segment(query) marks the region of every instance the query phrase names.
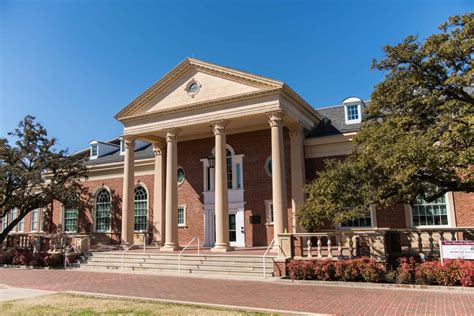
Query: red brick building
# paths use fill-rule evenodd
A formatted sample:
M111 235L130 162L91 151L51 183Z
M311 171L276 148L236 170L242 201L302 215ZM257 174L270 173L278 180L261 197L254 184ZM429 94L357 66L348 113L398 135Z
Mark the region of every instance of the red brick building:
M325 159L342 159L350 152L352 139L358 130L366 103L357 98L348 98L340 105L316 110L282 82L193 59L186 59L115 116L124 126L123 136L109 141L91 141L88 148L76 154L88 157L89 178L83 182L94 195L93 205L86 209L65 209L58 203L31 213L17 226L13 234L63 231L72 235L89 235L93 243L115 244L141 242L145 236L148 244L162 245L164 250L172 250L184 245L197 236L203 246L213 247L214 251L226 251L236 247L264 246L270 244L277 233L301 231L294 218L294 211L297 205L304 202L303 188L305 183L314 179L316 172L323 169ZM431 203L418 199L413 205L401 205L386 209L373 209L365 217L332 228L342 229L474 227L474 194L448 193L443 197ZM17 215L13 210L2 221L2 228Z

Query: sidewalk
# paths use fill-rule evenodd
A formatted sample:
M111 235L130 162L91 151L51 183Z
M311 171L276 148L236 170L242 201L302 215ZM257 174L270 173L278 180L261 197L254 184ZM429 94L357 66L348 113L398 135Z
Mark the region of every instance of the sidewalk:
M179 302L192 302L200 304L212 304L232 306L243 308L247 307L254 308L317 313L356 315L366 314L371 315L428 315L474 315L474 294L469 292L392 289L356 288L337 286L320 286L288 283L210 279L136 274L54 270L32 270L0 269L0 283L11 286L53 291L73 291L158 299Z

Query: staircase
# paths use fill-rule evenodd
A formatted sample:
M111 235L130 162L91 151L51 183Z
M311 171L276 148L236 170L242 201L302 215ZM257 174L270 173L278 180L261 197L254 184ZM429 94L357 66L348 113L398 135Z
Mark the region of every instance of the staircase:
M252 277L258 277L263 278L264 269L262 256L242 255L229 255L207 254L196 255L192 254L181 255L181 271L179 271L179 259L177 254L143 253L125 253L123 256L123 271L157 272L170 273L192 274L229 276ZM122 270L122 252L93 252L86 255L83 263L78 264L81 270ZM265 277L273 277L273 257L265 257Z

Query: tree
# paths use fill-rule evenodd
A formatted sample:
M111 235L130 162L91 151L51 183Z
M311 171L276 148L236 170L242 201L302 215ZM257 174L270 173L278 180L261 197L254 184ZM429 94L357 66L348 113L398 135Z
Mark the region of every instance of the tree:
M353 150L346 160L327 164L326 169L317 175L317 179L306 187L308 196L307 203L298 211L300 223L307 228L315 228L330 220L337 223L356 218L367 213L371 205L389 206L399 203L410 203L419 195L429 201L437 198L449 191L474 192L474 117L473 82L474 74L472 57L474 53L474 13L451 17L440 26L441 33L431 35L422 43L414 36L409 36L398 45L384 47L385 57L380 61L373 60L372 68L385 72L385 80L377 85L366 108L361 128L354 140Z
M50 138L45 128L40 124L35 122L35 118L27 115L18 125L14 132L7 135L15 141L13 147L7 138L0 138L0 217L5 220L7 213L14 209L18 210L17 215L0 235L0 245L4 240L9 232L32 210L50 205L54 201L58 201L69 207L83 207L90 196L86 188L82 186L80 179L86 177L86 169L80 157L67 155L67 151L54 149L57 143L56 138Z

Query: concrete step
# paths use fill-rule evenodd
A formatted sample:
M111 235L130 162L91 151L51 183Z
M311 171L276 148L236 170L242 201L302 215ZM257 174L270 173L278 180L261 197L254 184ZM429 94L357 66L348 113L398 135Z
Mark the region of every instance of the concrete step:
M173 268L159 267L156 266L152 268L146 267L139 267L135 266L122 268L118 266L93 266L85 265L78 268L81 270L86 270L90 271L93 270L97 271L104 270L109 270L129 272L145 272L178 273L179 271L177 267ZM180 273L187 274L185 273L191 274L226 275L238 276L253 277L263 277L263 271L247 271L221 270L199 269L194 269L182 268ZM273 270L269 269L265 272L267 277L273 277Z
M251 257L229 256L216 256L200 255L202 256L194 255L184 255L180 257L182 261L204 261L227 262L240 262L257 263L261 263L263 259L257 256ZM124 254L124 258L128 259L145 260L150 260L173 261L178 260L178 255L164 255L132 254ZM121 259L123 254L118 254L108 255L93 253L87 257L91 260L108 260ZM273 257L266 257L265 260L267 262L273 262Z
M258 277L263 276L264 269L262 256L248 255L230 255L208 254L199 255L195 254L187 254L180 257L176 254L156 253L124 253L115 251L113 252L94 252L90 253L85 256L85 262L79 263L80 269L87 270L112 270L135 271L158 272L170 272L177 273L179 260L181 263L181 273L225 275ZM265 270L266 276L273 276L273 257L265 257Z
M248 267L250 266L263 267L263 262L254 263L238 262L233 262L225 261L227 262L205 261L192 260L194 261L181 260L181 265L200 266L212 266L235 267ZM171 261L171 260L164 261L151 259L147 260L129 259L124 259L123 262L127 264L132 264L139 265L143 264L154 265L178 265L178 260ZM122 264L122 259L105 260L101 258L100 260L95 259L91 259L87 260L87 264ZM264 263L266 267L273 267L273 263L268 261Z
M218 270L247 271L263 271L263 265L257 266L253 265L241 266L233 266L213 265L197 264L181 263L181 268L188 269L204 269L213 270L220 271ZM124 261L123 266L126 267L132 267L153 268L157 267L161 268L178 269L178 264L168 264L142 263L132 263ZM89 262L85 265L89 266L104 267L121 267L123 263L119 262L109 262L111 263L103 262ZM274 267L271 265L266 265L265 268L267 269L271 269Z

